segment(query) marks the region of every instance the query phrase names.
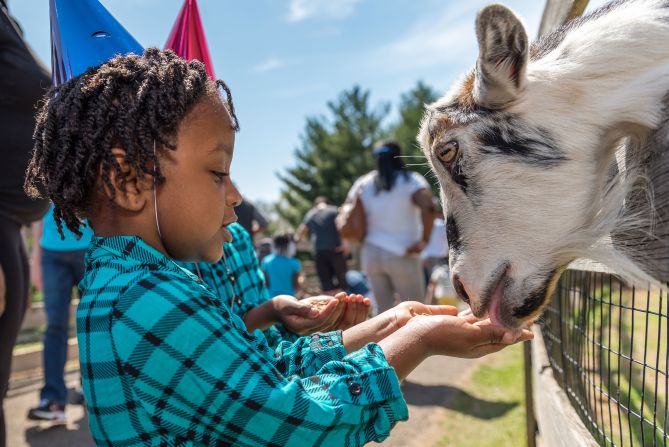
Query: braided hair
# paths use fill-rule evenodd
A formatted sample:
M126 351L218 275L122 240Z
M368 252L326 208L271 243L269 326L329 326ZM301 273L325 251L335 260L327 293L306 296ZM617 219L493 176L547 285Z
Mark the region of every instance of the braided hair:
M121 187L125 187L125 176L111 150L114 146L125 149L125 162L139 174L153 175L157 185L163 181L157 151L175 150L178 126L198 101L206 95L218 94L219 88L223 88L235 131L240 130L229 88L223 81L208 78L204 65L198 61L185 61L170 50L162 51L156 48L148 48L143 56L133 54L117 56L53 89L46 94L37 112L32 159L27 170L24 188L31 197L48 197L54 205L54 215L61 237L63 225L76 234L81 235L79 228L89 206L92 194L99 177L114 195L115 190L110 180L110 171L114 169Z

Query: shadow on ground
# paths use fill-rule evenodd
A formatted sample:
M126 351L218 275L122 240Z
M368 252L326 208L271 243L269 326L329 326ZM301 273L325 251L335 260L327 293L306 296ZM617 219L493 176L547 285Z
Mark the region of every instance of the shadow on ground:
M520 403L516 401L507 402L503 401L492 401L481 399L466 392L456 387L445 385L426 385L405 381L402 386L402 390L406 400L409 405L421 406L437 406L445 408L480 419L494 419L502 416L515 407Z
M37 404L42 383L41 377L34 377L20 380L16 380L12 383L5 402L5 416L7 424L7 446L14 447L95 447L89 431L87 415L80 394L73 390L79 388L79 375L77 371L66 373L66 383L69 387L67 412L68 418L67 424L63 425L45 421L37 421L26 419L29 408Z
M50 447L56 445L60 446L85 447L93 445L88 431L88 420L85 414L77 420L69 422L68 425L53 425L46 423L28 427L25 431L25 440L26 444L32 447Z

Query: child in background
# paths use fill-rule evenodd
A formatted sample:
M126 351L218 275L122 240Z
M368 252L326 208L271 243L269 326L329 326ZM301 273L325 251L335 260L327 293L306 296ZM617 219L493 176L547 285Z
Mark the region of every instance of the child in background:
M54 217L75 233L85 215L95 233L86 260L87 265L77 317L80 360L92 436L98 445L197 445L358 446L385 439L396 422L409 417L399 382L430 355L481 356L532 336L527 330L517 334L468 317L457 317L454 307L406 303L344 331L301 338L271 350L262 334L248 332L242 320L196 276L175 264L174 259L216 263L223 256L223 242L232 240L225 227L235 220L234 208L242 199L229 178L237 124L230 92L222 81L210 81L202 63L182 61L171 52L148 49L143 56L118 56L67 82L49 95L38 113L35 150L27 175L26 187L35 196L41 188L55 204ZM218 88L224 88L227 98L221 98Z
M265 274L267 286L272 297L280 295L287 295L294 296L300 287L301 277L301 264L299 260L290 256L289 251L292 238L285 234L276 234L273 239L273 253L262 259L262 269Z

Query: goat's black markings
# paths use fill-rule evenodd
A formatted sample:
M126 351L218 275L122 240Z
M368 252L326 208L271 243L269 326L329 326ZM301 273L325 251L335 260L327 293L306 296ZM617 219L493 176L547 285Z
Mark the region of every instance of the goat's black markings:
M492 155L498 154L516 157L521 161L528 164L541 167L553 167L565 162L566 158L556 145L546 129L536 129L532 131L519 131L514 119L507 118L504 128L496 124L492 124L478 134L482 145L481 153Z
M546 286L533 290L528 296L524 302L522 306L514 310L513 315L517 318L524 318L531 315L533 313L542 305L545 299L547 288Z
M455 162L449 171L454 182L459 185L462 190L466 195L467 192L467 188L468 184L467 181L467 177L464 172L462 164L462 159L459 155Z
M513 315L514 317L522 319L531 315L544 304L547 298L547 294L550 282L556 274L556 270L553 270L547 277L544 283L539 287L531 291L521 306L514 310Z
M459 253L462 247L462 243L460 239L460 235L456 220L452 214L448 214L446 218L446 233L449 246L449 249Z

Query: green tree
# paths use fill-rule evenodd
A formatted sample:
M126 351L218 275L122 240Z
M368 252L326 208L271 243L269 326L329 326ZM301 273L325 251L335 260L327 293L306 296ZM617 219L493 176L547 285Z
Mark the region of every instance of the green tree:
M287 221L294 225L298 225L306 212L310 209L315 198L321 195L328 197L333 204L342 204L352 184L359 176L373 169L373 159L371 151L374 142L385 135L382 124L389 112L389 104L380 104L373 108L370 104L370 92L357 86L340 94L336 100L328 103L329 116L308 117L300 148L295 153L297 161L295 166L278 176L284 185L282 189L277 212Z
M424 176L429 170L426 161L416 142L416 137L424 111L425 104L433 103L439 95L423 82L418 82L414 88L401 96L398 108L398 119L384 126L391 108L385 102L373 108L370 104L370 92L357 86L340 94L336 100L328 103L328 116L308 117L300 147L295 151L296 165L278 176L284 184L277 209L280 217L295 227L299 224L317 196L323 195L329 198L333 204L342 204L352 184L358 177L375 168L371 149L377 140L388 137L396 139L402 145L404 160L409 168ZM438 186L435 181L430 181L436 194Z

